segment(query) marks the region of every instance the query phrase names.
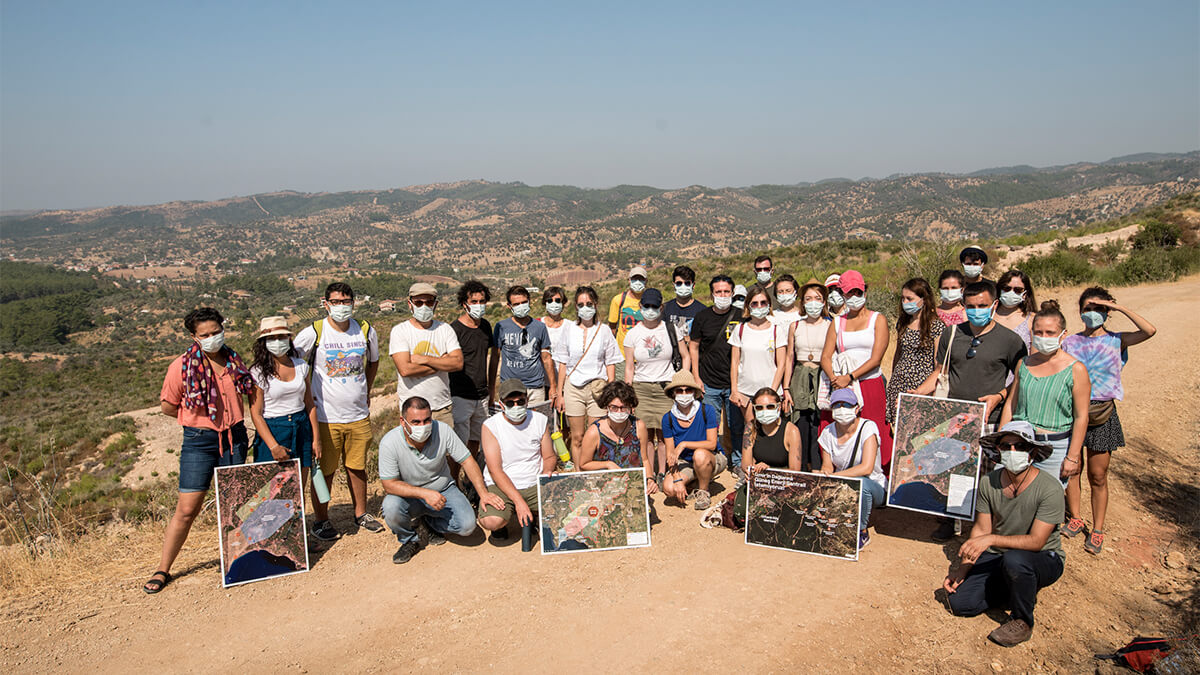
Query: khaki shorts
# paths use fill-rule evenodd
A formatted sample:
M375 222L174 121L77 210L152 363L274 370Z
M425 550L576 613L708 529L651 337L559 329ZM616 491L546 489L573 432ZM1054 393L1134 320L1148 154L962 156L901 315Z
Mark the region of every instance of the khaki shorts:
M581 387L576 387L568 381L564 387L565 413L568 417L581 417L586 415L595 418L603 417L606 413L596 402L592 393L593 383L599 382L603 384L604 380L594 380Z
M488 485L488 491L504 500L504 508L499 510L493 507L480 505L479 518L497 516L503 519L507 524L515 514L515 506L513 502L496 484ZM538 489L535 485L528 488L519 490L520 495L531 512L538 513Z
M434 421L441 422L453 428L454 424L453 407L452 405L440 409L431 411L431 416Z
M328 477L336 473L339 465L352 470L365 470L367 450L372 439L371 427L369 417L358 421L349 423L318 423L322 447L320 466L322 474Z
M691 483L696 479L693 461L678 460L677 466L680 473L684 478L686 483ZM714 468L712 476L713 478L725 471L728 467L728 460L725 454L719 451L710 454L714 454Z

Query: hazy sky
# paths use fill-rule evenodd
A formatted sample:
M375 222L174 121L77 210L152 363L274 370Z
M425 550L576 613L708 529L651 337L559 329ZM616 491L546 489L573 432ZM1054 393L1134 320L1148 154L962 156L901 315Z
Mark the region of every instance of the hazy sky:
M217 198L283 189L326 191L384 188L471 178L604 187L628 182L662 187L747 185L927 171L963 172L1010 164L1053 165L1144 152L1200 149L1200 2L797 3L663 2L528 3L66 2L5 0L0 5L0 209L75 207Z

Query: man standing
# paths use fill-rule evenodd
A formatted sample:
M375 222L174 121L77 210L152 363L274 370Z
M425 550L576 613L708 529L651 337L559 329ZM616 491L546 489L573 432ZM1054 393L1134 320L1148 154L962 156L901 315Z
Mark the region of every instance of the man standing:
M459 289L457 298L462 314L451 325L458 339L463 355L463 365L461 369L450 373L449 380L453 407L455 432L466 445L476 460L480 462L479 447L481 425L488 415L488 358L495 346L491 324L484 317L487 303L491 298L489 287L476 280L469 280Z
M484 477L488 491L502 501L501 505L481 504L479 515L479 526L493 532L493 539L500 540L506 538L506 526L515 514L521 526L533 525L533 511L537 509L537 483L539 475L552 473L556 466L557 459L550 440L547 416L528 409L527 391L523 382L514 378L504 380L500 387L499 395L503 411L492 416L484 423L481 446L486 462Z
M552 363L550 338L544 323L529 316L530 308L529 292L524 286L516 285L509 288L506 294L507 303L513 316L500 321L494 329L494 340L499 352L499 358L491 361L488 374L489 390L489 403L496 401L497 370L501 380L518 379L526 385L529 407L542 407L549 414L547 390L556 392L556 373Z
M741 322L741 313L731 309L734 287L732 279L724 274L713 277L709 283L714 305L699 312L692 323L689 345L693 375L703 393L703 403L724 415L730 438L731 447L725 450L730 459L728 466L735 467L735 472L741 465L741 449L744 426L743 412L730 400L730 376L731 350L727 339Z
M759 255L754 262L754 268L756 283L764 287L771 301L771 310L780 309L776 296L775 284L773 278L773 263L771 259L768 255Z
M988 261L987 253L979 247L975 246L968 246L961 251L959 256L965 279L964 286L979 282L985 281L989 283L995 283L992 281L983 277L983 270Z
M451 478L447 456L458 462L485 504L500 508L504 502L494 495L487 493L479 466L449 426L433 419L430 403L420 396L406 398L401 405L402 423L381 438L379 449L379 474L385 493L382 505L383 519L401 543L393 558L394 563L401 564L410 560L420 547L418 529L427 529L428 544L436 546L446 542L443 534L470 535L476 526L473 508Z
M1015 421L1006 425L998 432L982 438L981 444L1001 465L980 480L976 504L976 519L970 537L959 549L961 564L958 570L948 575L944 582L951 611L957 616L975 616L995 607L1005 606L1011 611L1009 620L991 632L987 638L1002 646L1011 647L1030 639L1034 623L1033 612L1039 590L1054 583L1063 573L1064 559L1058 527L1065 515L1064 495L1058 478L1033 466L1034 462L1043 461L1051 455L1051 446L1035 440L1033 426L1024 421Z
M610 303L608 322L615 334L617 346L623 345L625 336L629 329L642 319L640 308L641 293L646 289L647 274L645 268L639 265L631 269L629 275L629 287L619 295L613 297ZM623 360L615 365L617 374L624 374L625 364Z
M449 377L449 372L462 370L464 358L456 333L449 325L434 318L437 301L436 289L428 283L418 282L411 286L408 296L411 319L394 325L390 334L390 354L398 372L397 394L400 402L416 396L422 397L433 407L433 419L448 425L454 425Z
M696 315L707 307L695 299L693 293L696 274L694 270L684 264L674 268L672 275L676 298L665 303L663 307L663 320L676 331L677 339L681 345L686 345L689 338L692 323Z
M345 467L357 526L374 533L381 532L384 527L366 511L366 455L372 436L369 419L369 393L377 373L379 356L378 339L375 329L366 322L359 323L353 319L354 292L347 283L333 282L325 289L323 305L329 317L301 330L293 341L300 357L310 362L312 386L322 447L320 470L329 489L340 464ZM313 536L320 541L333 541L341 535L328 518L328 505L318 501L314 488L312 501L314 513Z

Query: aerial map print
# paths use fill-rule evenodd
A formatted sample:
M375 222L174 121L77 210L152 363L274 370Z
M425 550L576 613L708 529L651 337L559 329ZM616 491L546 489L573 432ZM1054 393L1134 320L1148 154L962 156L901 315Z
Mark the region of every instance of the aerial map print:
M980 468L980 438L983 432L985 403L905 394L900 394L897 408L888 502L890 506L966 520L973 520L976 490Z
M650 546L649 510L645 490L646 477L643 470L639 468L571 473L539 477L538 488L542 554Z
M223 587L306 571L309 567L307 555L306 533L300 463L298 459L283 463L273 461L217 468L215 475L218 521Z
M749 482L745 534L747 544L790 550L830 557L857 560L861 480L857 478L834 477L811 473L769 469L755 473Z

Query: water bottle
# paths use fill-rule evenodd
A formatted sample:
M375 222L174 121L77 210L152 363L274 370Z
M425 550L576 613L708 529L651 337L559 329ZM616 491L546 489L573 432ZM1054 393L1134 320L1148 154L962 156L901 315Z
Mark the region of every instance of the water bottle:
M555 431L551 433L551 437L556 453L563 464L567 464L571 461L571 457L563 438L561 431Z
M312 484L319 502L326 505L330 500L330 495L326 481L319 467L313 467L311 471L312 475Z

